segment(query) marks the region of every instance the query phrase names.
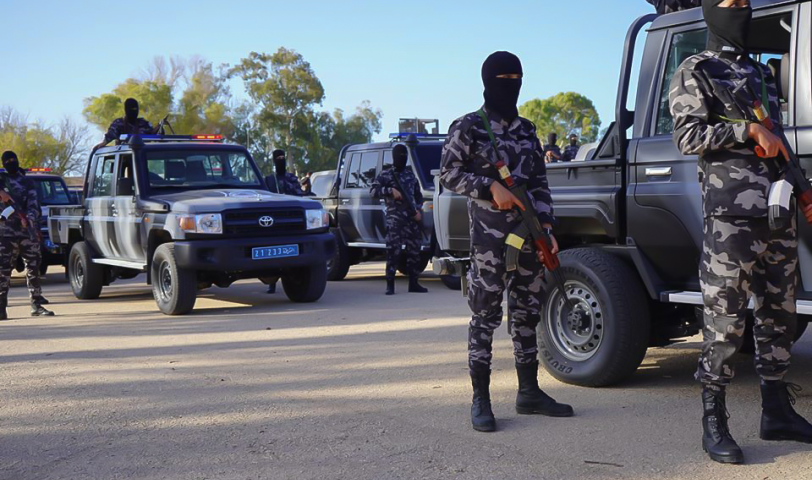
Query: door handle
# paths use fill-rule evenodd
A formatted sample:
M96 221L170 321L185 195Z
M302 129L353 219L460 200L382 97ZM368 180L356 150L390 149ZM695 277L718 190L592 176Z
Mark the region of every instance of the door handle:
M645 170L646 176L672 176L672 167L654 167L652 168L646 168Z
M350 202L350 200L348 199L342 199L341 202L342 204L346 204Z

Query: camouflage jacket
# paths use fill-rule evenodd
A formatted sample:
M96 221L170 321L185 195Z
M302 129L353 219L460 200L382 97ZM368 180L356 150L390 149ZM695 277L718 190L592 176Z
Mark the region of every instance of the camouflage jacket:
M387 216L395 215L408 216L410 209L407 199L396 201L392 195L392 190L396 188L400 190L395 182L394 176L398 175L401 187L407 192L401 191L402 195L409 195L412 199L416 208L421 211L424 200L418 181L410 167L399 173L390 167L382 172L375 180L370 190L371 194L374 198L384 199L386 204L386 212Z
M504 219L517 218L513 212L497 210L491 203L490 185L500 177L494 165L497 157L506 162L516 182L527 185L528 193L534 200L534 207L543 223L555 223L551 194L547 180L544 153L533 123L519 116L509 124L496 113L483 108L488 116L497 144L498 152L494 152L487 132L478 113L470 113L454 121L450 128L443 148L440 179L445 188L469 198L469 212L475 211L471 207L471 201L478 206L477 215L482 215L485 222L500 216Z
M277 193L296 196L306 196L306 193L302 189L298 179L294 173L287 172L282 176L274 176L277 184L278 191Z
M3 237L26 237L32 232L38 231L41 212L38 200L36 187L33 181L22 174L10 175L6 173L0 175L0 184L5 192L9 194L13 201L12 205L16 213L4 222L0 222L0 231ZM27 232L23 226L21 216L25 217L29 228ZM10 205L2 205L3 210Z
M113 140L118 140L121 134L132 134L136 133L143 134L151 134L155 133L155 130L149 122L143 118L138 118L135 125L127 122L126 118L122 117L113 121L104 137L104 141L108 143Z
M743 120L742 108L750 108L735 102L730 92L735 81L747 78L753 91L759 94L762 90L760 68L767 86L770 116L779 129L782 122L775 80L767 67L752 61L748 57L728 58L716 52L705 51L684 61L672 79L669 92L671 113L674 119L674 141L683 155L699 155L699 176L703 197L703 212L705 217L725 215L730 216L763 217L768 215L767 199L770 185L780 177L776 160L759 158L753 151L754 144L747 136L747 127L745 123L720 119Z
M573 161L576 157L580 147L578 146L567 145L564 150L561 161L564 162L568 162Z

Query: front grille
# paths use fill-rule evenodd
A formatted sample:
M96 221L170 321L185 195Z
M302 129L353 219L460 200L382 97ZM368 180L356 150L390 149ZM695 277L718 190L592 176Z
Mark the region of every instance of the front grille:
M255 209L224 212L224 233L229 235L252 236L262 236L286 234L306 231L304 209ZM265 216L273 217L273 225L266 227L261 226L259 219Z

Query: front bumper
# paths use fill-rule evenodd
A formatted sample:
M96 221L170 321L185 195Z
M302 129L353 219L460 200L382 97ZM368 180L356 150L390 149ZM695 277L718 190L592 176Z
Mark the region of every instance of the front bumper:
M335 252L335 242L332 233L327 232L312 234L280 237L177 241L174 243L176 260L179 267L199 271L214 271L226 273L260 271L314 266L319 264L325 265ZM251 254L253 248L285 245L298 244L300 254L294 257L253 260Z

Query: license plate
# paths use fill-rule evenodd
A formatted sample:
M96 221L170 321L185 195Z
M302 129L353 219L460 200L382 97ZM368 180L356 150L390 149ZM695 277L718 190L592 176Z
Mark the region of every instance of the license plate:
M252 248L252 260L259 260L273 258L295 257L299 255L299 245L281 245L283 246L260 247Z

